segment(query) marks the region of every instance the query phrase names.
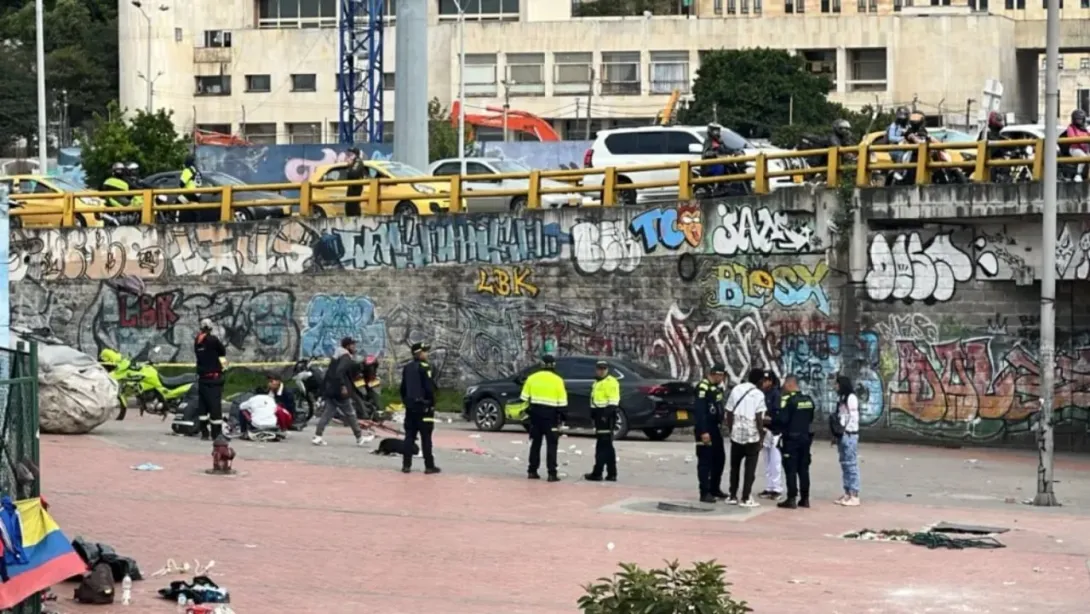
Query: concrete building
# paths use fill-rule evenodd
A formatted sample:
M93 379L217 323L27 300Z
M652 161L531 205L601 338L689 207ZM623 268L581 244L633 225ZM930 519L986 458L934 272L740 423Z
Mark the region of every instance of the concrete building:
M762 46L789 49L805 55L809 69L829 74L836 84L832 99L853 107L917 102L925 112L964 117L966 105L980 98L985 79L1000 79L1006 87L1005 110L1015 112L1021 121L1037 120L1039 68L1044 42L1044 9L1014 0L992 7L984 0L953 7L950 0L931 0L928 6L913 6L913 0L693 0L691 7L664 1L669 15L582 17L589 3L548 0L466 0L467 104L470 113L504 105L545 117L563 137L583 138L590 106L591 129L646 122L663 107L674 88L686 93L696 75L703 50ZM337 139L338 0L261 0L245 2L168 1L159 7L123 6L120 15L121 103L130 108L144 108L150 95L144 73L151 72L155 106L174 109L180 127L240 133L256 142L305 143ZM430 0L429 10L429 93L447 105L458 96L457 8L453 0ZM1090 63L1090 31L1083 25L1090 12L1090 1L1063 8L1065 67ZM392 135L394 81L401 76L386 72L385 120ZM394 0L390 0L385 66L394 70ZM1064 89L1063 109L1074 105L1079 88Z

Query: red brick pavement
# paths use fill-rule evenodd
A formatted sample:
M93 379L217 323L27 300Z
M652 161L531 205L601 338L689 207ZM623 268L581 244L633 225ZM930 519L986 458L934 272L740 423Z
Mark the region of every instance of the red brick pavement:
M211 461L207 455L153 455L163 472L135 472L129 467L149 460L149 453L122 450L94 437L43 439L44 492L57 519L71 538L79 533L134 557L149 576L169 559L215 559L214 579L231 590L238 614L300 613L535 614L574 612L580 584L613 571L620 560L651 564L667 559L697 560L715 558L728 564L730 582L760 612L855 613L994 612L1034 611L1063 613L1090 612L1090 578L1085 557L1090 550L1090 519L1015 506L984 511L882 503L847 510L819 501L813 510L790 513L772 509L745 522L607 513L600 508L630 497L678 497L678 492L570 482L558 484L447 473L437 476L281 462L239 461L242 477L216 478L202 474ZM833 539L831 535L861 528L916 528L938 520L965 521L1014 527L1002 540L1010 547L999 551L933 551L905 544L869 543ZM174 612L174 605L155 597L155 590L169 581L161 578L136 583L134 607L82 607L71 603L72 586L58 587L60 612Z

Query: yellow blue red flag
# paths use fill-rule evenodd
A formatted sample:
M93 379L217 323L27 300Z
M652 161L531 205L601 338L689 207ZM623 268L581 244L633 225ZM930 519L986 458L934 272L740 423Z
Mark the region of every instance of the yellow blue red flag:
M6 562L6 581L0 582L0 611L14 607L32 595L75 576L81 575L87 571L86 564L72 548L71 543L51 516L44 508L39 497L16 502L15 506L18 513L16 517L17 526L3 528L4 551ZM20 552L19 556L10 556L13 552L12 545L15 552ZM13 538L22 543L12 543Z

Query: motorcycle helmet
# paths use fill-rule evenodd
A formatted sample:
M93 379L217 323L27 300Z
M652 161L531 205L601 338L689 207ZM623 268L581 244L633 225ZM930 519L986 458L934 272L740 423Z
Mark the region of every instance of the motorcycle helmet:
M135 162L130 162L126 165L126 169L128 173L135 177L139 176L140 169L140 165Z
M719 140L721 134L722 126L717 123L712 123L708 125L707 129L708 139Z
M851 135L851 125L846 119L839 119L833 122L832 127L834 134L843 138Z
M1086 122L1087 117L1085 112L1081 109L1077 109L1071 113L1071 123L1079 128L1085 128Z
M900 107L896 109L895 118L895 123L903 127L908 124L909 120L910 112L907 107Z
M111 171L112 175L116 177L120 177L126 174L126 168L124 163L120 162L116 162L111 166Z
M988 116L988 127L990 130L999 131L1005 127L1005 121L1002 115L996 111L991 111Z
M918 112L914 112L909 115L908 122L910 127L914 130L918 130L923 127L925 122L925 118L924 114Z
M184 160L184 166L189 167L194 167L196 164L196 159L194 154L190 153L191 154L187 154Z

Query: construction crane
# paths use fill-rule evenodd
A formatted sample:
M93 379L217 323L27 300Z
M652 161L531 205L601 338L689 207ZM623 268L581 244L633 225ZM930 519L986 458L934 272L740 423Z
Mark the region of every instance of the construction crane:
M339 126L339 141L348 144L359 142L381 143L383 134L383 66L384 32L383 15L385 0L341 0L341 15L339 25L339 93L340 103Z
M673 123L675 113L680 97L680 90L674 89L664 107L656 116L654 123L663 126L667 126Z

